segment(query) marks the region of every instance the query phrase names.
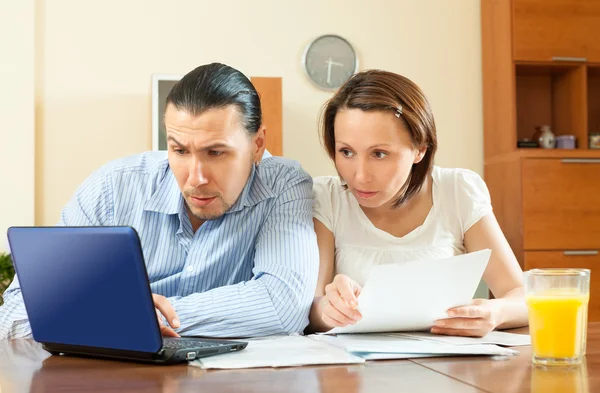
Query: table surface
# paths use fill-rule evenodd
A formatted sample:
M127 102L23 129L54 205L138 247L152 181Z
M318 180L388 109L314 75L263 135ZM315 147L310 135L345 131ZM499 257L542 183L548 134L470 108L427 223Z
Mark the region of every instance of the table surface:
M370 361L360 365L301 367L273 369L216 370L208 371L186 365L162 366L62 356L51 356L32 340L0 341L0 393L25 392L102 392L113 391L150 393L155 392L168 393L181 391L230 392L325 392L329 393L380 392L540 392L583 393L600 391L600 323L590 323L588 331L588 343L586 359L581 367L545 369L531 366L531 347L517 347L521 355L510 357L450 357L387 361ZM522 333L527 330L519 329L513 332Z

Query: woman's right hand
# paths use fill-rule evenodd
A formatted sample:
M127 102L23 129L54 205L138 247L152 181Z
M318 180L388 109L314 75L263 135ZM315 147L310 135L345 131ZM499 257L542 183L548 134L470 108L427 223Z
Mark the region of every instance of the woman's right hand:
M321 314L322 322L331 327L343 327L354 324L363 317L357 309L358 305L357 297L360 295L361 289L358 283L347 276L342 274L338 274L334 278L333 282L325 286L325 296L322 297Z

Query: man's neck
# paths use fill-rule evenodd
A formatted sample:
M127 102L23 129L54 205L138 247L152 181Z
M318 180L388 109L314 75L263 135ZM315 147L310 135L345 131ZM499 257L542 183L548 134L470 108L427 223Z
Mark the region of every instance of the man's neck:
M189 207L186 206L186 212L190 221L192 228L193 233L194 233L204 224L205 220L202 220L193 215L189 208Z

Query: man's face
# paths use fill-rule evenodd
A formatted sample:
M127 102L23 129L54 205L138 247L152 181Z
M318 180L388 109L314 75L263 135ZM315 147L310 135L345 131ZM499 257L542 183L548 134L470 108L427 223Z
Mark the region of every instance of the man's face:
M166 108L164 120L167 138L169 163L185 200L192 225L197 228L203 221L215 219L226 213L237 200L246 184L253 164L259 161L264 151L265 131L263 127L254 135L250 135L244 128L237 108L233 106L216 109L210 109L196 116L190 115L187 111L179 110L170 103Z

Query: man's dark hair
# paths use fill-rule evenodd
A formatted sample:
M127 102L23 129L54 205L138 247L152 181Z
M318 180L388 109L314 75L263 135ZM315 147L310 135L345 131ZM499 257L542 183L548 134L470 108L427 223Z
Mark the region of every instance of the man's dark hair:
M219 109L232 105L236 107L243 125L248 133L256 133L262 124L261 105L259 95L249 79L239 71L229 66L218 63L214 63L200 66L188 73L173 87L166 100L166 105L172 104L177 110L188 112L191 116L196 116L210 109Z

